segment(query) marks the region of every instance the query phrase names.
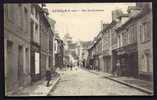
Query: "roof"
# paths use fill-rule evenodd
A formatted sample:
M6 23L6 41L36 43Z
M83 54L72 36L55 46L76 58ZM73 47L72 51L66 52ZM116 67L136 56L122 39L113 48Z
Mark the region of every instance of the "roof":
M127 24L133 20L135 20L145 15L146 13L147 15L150 10L149 8L146 8L143 10L138 7L133 6L133 7L128 8L130 7L127 8L130 9L135 9L140 11L136 13L135 12L134 16L130 16L128 20L120 25L119 24L119 28L118 26L116 30L119 31L120 29L124 29L122 27L127 25Z
M140 8L136 6L128 6L127 12L129 13L131 10L140 10Z
M123 29L121 28L130 22L134 19L135 19L140 15L141 11L137 13L133 16L128 17L128 19L118 25L116 30L119 31L121 29Z
M48 20L51 25L53 25L57 22L56 21L49 17L48 16Z

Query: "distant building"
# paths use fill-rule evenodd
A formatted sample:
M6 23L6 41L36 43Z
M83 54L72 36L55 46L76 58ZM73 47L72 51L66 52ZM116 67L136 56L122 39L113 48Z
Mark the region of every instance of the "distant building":
M64 48L64 55L63 59L64 61L64 65L68 65L70 62L70 56L69 58L70 53L69 48L69 44L72 43L72 36L71 38L70 34L65 34L64 38L63 36Z
M88 67L85 65L87 65L88 51L89 45L90 47L92 42L90 41L79 41L77 44L76 51L78 52L76 53L78 57L78 61L80 64L84 63L84 67Z
M61 68L65 67L64 66L63 58L65 57L63 57L64 53L64 43L63 42L58 35L55 34L55 38L54 47L55 61L55 67L58 68L56 67Z

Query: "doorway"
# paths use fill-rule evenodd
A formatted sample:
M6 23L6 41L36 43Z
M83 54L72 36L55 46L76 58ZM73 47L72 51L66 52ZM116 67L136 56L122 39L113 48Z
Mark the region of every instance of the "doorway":
M137 53L133 53L129 55L128 60L128 70L129 76L131 76L137 78L138 76L138 58Z
M23 47L22 46L18 46L18 78L19 86L22 86L23 82Z

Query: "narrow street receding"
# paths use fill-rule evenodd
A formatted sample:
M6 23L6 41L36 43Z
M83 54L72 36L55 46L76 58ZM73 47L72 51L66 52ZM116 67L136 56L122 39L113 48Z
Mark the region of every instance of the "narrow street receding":
M4 60L5 96L131 96L154 96L153 61L153 21L152 2L139 2L107 3L102 3L4 3Z

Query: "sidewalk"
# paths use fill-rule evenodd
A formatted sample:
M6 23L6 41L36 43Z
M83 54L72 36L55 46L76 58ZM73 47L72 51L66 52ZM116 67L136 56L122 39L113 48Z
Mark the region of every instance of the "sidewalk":
M100 71L100 72L93 70L89 70L89 72L91 72L97 75L101 75L99 76L104 77L117 82L128 86L139 90L143 92L145 92L149 94L152 94L153 96L153 82L146 81L130 77L123 77L125 76L120 77L112 76L114 75L103 72Z
M59 80L60 78L60 76L57 76L53 78L52 79L50 83L50 85L48 88L46 85L46 81L44 79L38 82L37 82L30 86L23 88L22 88L17 92L13 94L7 96L47 96L49 92L53 89Z

